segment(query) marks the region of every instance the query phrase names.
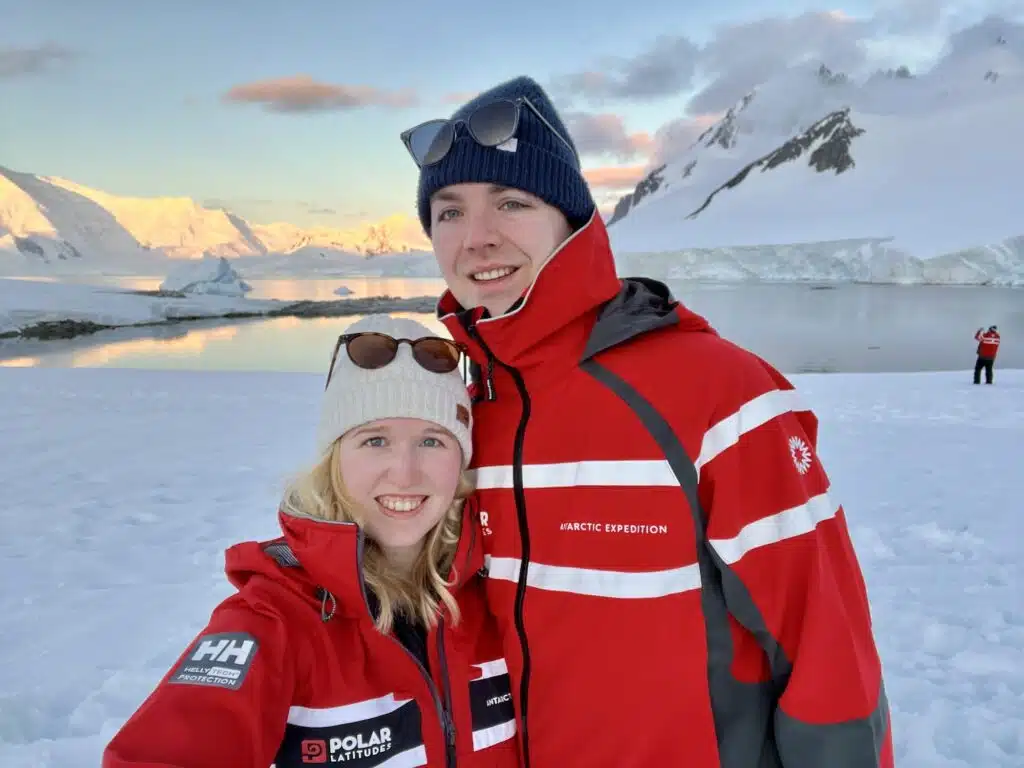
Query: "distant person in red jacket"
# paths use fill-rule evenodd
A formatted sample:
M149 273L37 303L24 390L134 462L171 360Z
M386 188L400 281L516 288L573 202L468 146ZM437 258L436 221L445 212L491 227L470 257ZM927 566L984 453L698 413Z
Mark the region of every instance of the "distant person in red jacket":
M227 573L239 591L216 607L208 624L105 750L104 768L298 768L322 764L510 768L519 766L515 718L500 638L484 604L479 518L465 469L472 456L470 400L458 368L460 349L412 320L373 316L355 323L339 340L328 376L317 437L321 461L291 484L278 515L284 536L268 542L245 542L227 550Z
M973 384L980 384L981 371L985 371L986 384L992 385L993 381L993 374L994 362L998 352L1000 341L1000 337L996 325L992 325L985 331L980 327L977 331L974 338L978 342L977 355L974 371Z
M445 118L414 126L401 137L420 170L417 208L448 289L439 300L438 317L474 360L475 466L488 568L488 596L504 639L526 768L892 768L893 762L889 709L866 590L843 511L816 450L818 421L785 377L762 359L721 338L703 318L679 305L662 282L617 276L607 232L592 199L572 137L542 87L524 76L489 89Z

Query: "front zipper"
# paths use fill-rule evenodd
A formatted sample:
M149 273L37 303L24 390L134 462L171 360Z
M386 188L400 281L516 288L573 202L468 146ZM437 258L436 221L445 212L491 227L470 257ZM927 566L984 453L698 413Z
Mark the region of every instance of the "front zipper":
M438 621L437 636L438 655L444 698L444 711L447 716L452 710L452 697L444 639L445 626L443 612ZM456 762L456 736L454 723L449 720L446 731L447 753L448 764L454 766ZM476 526L471 526L469 531L470 541L466 562L472 562L472 556L476 543ZM465 575L457 574L458 578L465 578Z
M455 748L456 738L454 724L450 709L450 696L447 702L443 701L435 683L427 670L415 655L396 638L391 636L392 640L398 644L415 663L428 684L444 734L446 747L446 758L445 765L449 768L456 768L456 752ZM447 670L445 670L444 684L448 688Z
M531 671L531 661L524 617L524 606L531 552L531 543L526 511L526 504L523 480L523 457L526 428L531 414L531 403L525 383L519 370L497 359L481 338L474 323L466 329L470 336L477 341L488 357L488 365L494 362L506 370L513 379L522 403L522 411L515 435L513 451L513 490L519 528L521 548L521 561L515 596L513 617L520 643L523 662L523 669L520 685L521 740L523 751L523 768L531 768L527 723L529 686Z
M452 698L444 642L444 621L441 617L438 622L437 639L439 663L441 668L441 677L443 686L445 713L451 712L452 704ZM447 740L447 754L448 764L454 766L456 762L456 746L454 725L449 722L449 730L446 734Z
M390 639L401 647L404 651L417 666L427 683L437 711L438 718L442 725L446 744L446 768L455 768L456 762L454 722L450 710L450 695L447 705L443 702L435 684L428 671L413 653L393 635L389 635ZM372 617L362 565L364 548L364 533L361 529L358 533L358 571L359 581L365 604ZM446 690L449 686L446 666L443 679ZM443 626L439 623L439 632Z

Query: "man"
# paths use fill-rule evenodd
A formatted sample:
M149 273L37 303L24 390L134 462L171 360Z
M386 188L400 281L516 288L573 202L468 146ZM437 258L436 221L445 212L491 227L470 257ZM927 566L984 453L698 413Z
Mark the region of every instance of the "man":
M527 768L686 766L690 768L875 768L893 766L888 708L865 588L841 507L829 496L829 481L816 454L817 418L799 403L788 380L759 358L721 338L704 319L679 305L661 282L617 277L607 235L583 176L574 144L546 94L532 79L519 78L495 87L457 110L452 121L431 121L402 134L420 169L418 209L448 288L438 304L439 317L474 360L477 473L491 605L500 625Z
M981 373L984 369L987 386L993 382L993 372L994 362L998 352L1000 341L1000 336L995 325L991 325L986 332L979 328L974 337L978 343L977 352L977 358L974 370L973 384L980 384Z

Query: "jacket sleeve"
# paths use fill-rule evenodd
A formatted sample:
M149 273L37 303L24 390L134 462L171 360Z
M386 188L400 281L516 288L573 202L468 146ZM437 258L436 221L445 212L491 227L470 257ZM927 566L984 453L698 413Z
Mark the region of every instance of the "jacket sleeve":
M264 768L273 763L283 735L294 686L294 665L288 649L284 622L278 617L259 612L236 594L217 607L204 631L200 632L153 691L117 733L104 752L102 766L106 768Z
M829 479L817 453L817 418L800 404L793 386L778 372L753 356L722 388L720 410L704 438L698 463L698 491L707 519L707 534L716 560L734 585L732 615L746 615L743 624L774 644L771 675L782 686L773 726L783 768L893 768L889 712L873 630L865 582L850 538L843 509L831 492Z

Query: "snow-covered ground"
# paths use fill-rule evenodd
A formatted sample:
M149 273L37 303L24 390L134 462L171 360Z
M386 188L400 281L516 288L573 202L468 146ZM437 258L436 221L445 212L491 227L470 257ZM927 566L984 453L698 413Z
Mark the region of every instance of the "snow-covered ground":
M42 322L62 320L88 321L103 325L119 326L150 323L185 317L218 317L237 312L261 312L280 306L285 302L270 300L251 300L240 297L207 294L191 295L181 298L147 296L115 289L56 282L0 278L0 334L21 329Z
M135 708L229 590L222 576L222 549L240 539L276 536L275 507L285 476L309 462L321 377L298 374L259 374L108 370L0 369L0 401L3 411L0 521L0 614L2 618L0 679L0 764L6 768L94 768L105 742ZM1019 520L1024 489L1024 371L997 370L997 386L972 387L964 374L805 375L794 378L822 419L821 453L849 515L853 535L866 572L893 715L898 767L908 768L1020 768L1024 763L1024 607L1021 601L1024 549Z

